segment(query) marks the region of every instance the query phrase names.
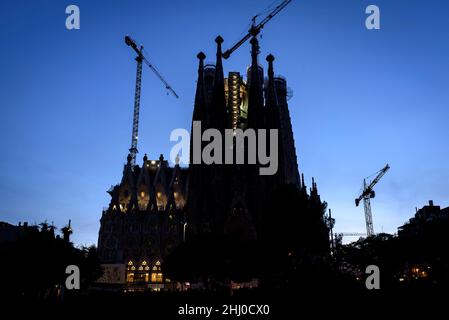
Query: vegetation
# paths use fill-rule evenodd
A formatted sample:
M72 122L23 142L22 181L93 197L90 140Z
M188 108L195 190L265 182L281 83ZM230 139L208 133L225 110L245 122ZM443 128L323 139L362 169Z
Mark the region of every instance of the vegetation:
M81 290L85 289L103 273L97 255L95 246L77 248L71 243L55 235L55 228L44 222L38 226L20 226L20 234L16 240L2 243L0 245L0 254L2 261L0 268L1 295L11 297L21 297L33 299L39 299L55 297L59 297L64 289L67 276L64 271L68 265L75 265L79 267L80 271Z
M367 265L377 265L381 273L381 288L385 289L406 288L431 288L440 289L449 287L449 254L447 236L449 229L448 219L439 219L441 220L415 221L405 225L404 231L409 229L413 231L403 232L396 236L383 233L372 237L362 239L347 245L338 245L336 252L337 262L341 272L354 275L361 279Z

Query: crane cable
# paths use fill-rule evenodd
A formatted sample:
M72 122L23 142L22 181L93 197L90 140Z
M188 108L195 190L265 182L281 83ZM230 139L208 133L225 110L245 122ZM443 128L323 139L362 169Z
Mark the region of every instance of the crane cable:
M180 98L179 97L172 87L170 86L161 73L150 61L148 58L148 53L143 46L141 49L141 51L143 55L143 59L148 66L156 75L163 83L166 89L167 90L173 94L176 98Z

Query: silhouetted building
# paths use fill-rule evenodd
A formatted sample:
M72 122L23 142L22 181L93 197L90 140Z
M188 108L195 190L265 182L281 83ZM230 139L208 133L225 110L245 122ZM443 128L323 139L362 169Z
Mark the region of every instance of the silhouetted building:
M415 236L421 233L425 229L427 225L432 224L442 224L443 222L447 224L449 220L449 207L441 209L441 207L434 204L432 200L430 200L428 205L424 206L416 212L414 217L410 219L408 223L406 223L402 226L398 227L398 234L400 237L409 236Z
M20 221L17 225L13 225L9 223L5 222L0 222L0 243L11 242L18 240L19 238L23 236L27 233L33 232L35 233L40 231L45 234L51 238L60 238L60 236L55 234L55 230L58 229L53 225L49 225L46 221L38 225L29 225L28 222L23 222L23 225ZM68 242L69 240L68 236L63 238ZM62 228L63 233L64 235L64 228ZM71 234L71 228L70 231Z
M156 290L162 281L160 267L163 257L170 253L184 238L187 169L181 168L178 163L174 168L169 167L167 162L161 154L159 160L149 160L145 154L142 167L137 165L132 168L130 155L127 163L124 167L122 181L107 192L111 195L111 201L107 210L103 211L98 243L99 255L102 262L109 265L120 264L124 267L114 273L123 273L126 264L126 283L145 285L152 281L151 287ZM106 270L107 275L110 270Z
M121 264L126 272L126 283L134 288L147 287L159 290L165 282L162 275L161 262L181 242L201 234L211 234L231 237L240 241L264 240L283 232L283 228L293 216L301 227L287 231L293 235L300 230L307 230L308 241L315 243L315 249L325 253L329 249L328 234L323 217L325 204L321 201L315 180L308 194L303 175L300 179L288 105L287 82L285 78L274 75L272 54L267 56L268 75L265 81L263 69L258 62L258 39L252 38L251 64L247 71L247 81L237 72L229 72L225 79L222 62L221 37L217 37L216 65L204 65L204 53L198 53L199 64L197 84L192 121L201 121L201 133L210 128L215 128L223 134L226 129L278 129L278 169L275 175L259 175L259 169L265 165L258 161L254 164L229 164L225 165L197 163L193 161L192 142L193 132L191 136L191 159L189 168L182 168L177 164L171 168L161 154L159 160L149 160L145 154L142 166L131 166L131 155L124 167L122 181L108 191L111 196L109 207L102 213L98 244L100 258L103 263L111 265ZM304 208L303 212L292 212L279 191L284 186L289 186L298 192L296 208ZM279 221L275 225L281 229L273 231L274 226L267 222L276 217ZM284 212L276 212L276 208L283 208ZM222 149L223 163L226 150ZM234 139L233 148L237 147Z
M0 222L0 243L9 242L17 240L23 232L23 228L25 228L29 225L26 222L23 226L20 222L18 226L5 222Z

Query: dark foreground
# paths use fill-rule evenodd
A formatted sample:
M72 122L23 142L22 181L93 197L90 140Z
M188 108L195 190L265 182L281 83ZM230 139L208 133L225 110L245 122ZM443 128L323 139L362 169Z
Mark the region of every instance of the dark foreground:
M103 319L123 317L129 318L137 316L142 319L305 319L329 317L360 318L398 318L423 316L427 319L442 317L447 309L448 291L425 290L413 289L388 291L384 290L371 290L349 291L344 289L327 291L305 290L292 291L288 292L272 290L268 292L258 291L246 291L237 292L232 296L222 293L198 292L185 292L171 293L167 292L151 293L118 294L96 293L92 292L66 296L63 301L15 299L14 301L3 300L8 309L15 310L21 314L30 312L35 315L42 313L47 317L61 318L65 316L78 318L87 317L91 318L96 317Z

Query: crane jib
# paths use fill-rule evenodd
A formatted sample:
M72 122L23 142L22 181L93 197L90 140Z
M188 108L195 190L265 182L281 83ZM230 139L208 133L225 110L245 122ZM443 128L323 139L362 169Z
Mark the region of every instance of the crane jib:
M142 50L143 46L139 49L136 44L134 40L130 37L129 36L125 36L125 43L129 46L130 46L135 50L138 55L138 58L140 58L145 62L161 81L170 92L177 98L179 98L179 97L169 84L166 81L162 76L158 70L149 62L143 54Z
M223 58L228 59L232 53L236 50L245 42L251 37L253 37L257 36L260 32L260 31L268 21L269 21L276 15L292 1L293 0L285 0L280 4L267 15L259 24L255 25L255 17L257 17L257 14L253 19L253 23L247 34L229 49L224 52L223 54Z

